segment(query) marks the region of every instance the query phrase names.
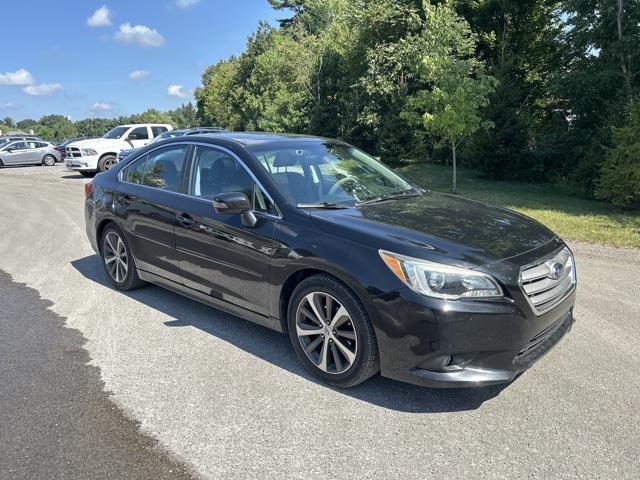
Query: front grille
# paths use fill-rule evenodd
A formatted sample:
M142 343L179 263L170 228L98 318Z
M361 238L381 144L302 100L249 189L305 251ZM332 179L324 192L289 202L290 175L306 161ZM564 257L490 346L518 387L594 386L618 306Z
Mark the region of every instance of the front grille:
M66 147L66 158L78 158L83 157L81 153L80 148L76 147Z
M523 268L520 274L520 285L532 308L537 315L541 315L552 308L563 300L575 285L575 267L573 257L569 250L565 247L553 256L537 263Z

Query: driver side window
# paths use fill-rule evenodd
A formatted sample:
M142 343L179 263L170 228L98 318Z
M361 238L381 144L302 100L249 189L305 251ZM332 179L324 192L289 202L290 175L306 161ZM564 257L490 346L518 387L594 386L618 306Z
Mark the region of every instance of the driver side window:
M149 137L147 127L139 127L134 129L129 133L128 138L131 140L147 140Z
M233 156L222 150L198 145L195 150L193 164L189 184L189 195L210 200L220 193L241 192L247 195L253 206L253 210L272 214L276 213L275 208L267 197L244 167Z

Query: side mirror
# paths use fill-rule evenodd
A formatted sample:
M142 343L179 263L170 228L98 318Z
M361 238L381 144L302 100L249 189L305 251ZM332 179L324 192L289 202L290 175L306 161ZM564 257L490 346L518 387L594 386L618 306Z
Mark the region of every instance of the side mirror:
M11 153L15 150L13 149L9 148L11 149L7 149L6 152Z
M132 133L133 134L130 134L127 138L128 141L136 140L138 139L137 135Z
M213 205L216 212L220 214L240 214L243 225L252 227L257 223L257 219L251 210L251 204L246 194L239 192L226 192L216 196L213 201Z

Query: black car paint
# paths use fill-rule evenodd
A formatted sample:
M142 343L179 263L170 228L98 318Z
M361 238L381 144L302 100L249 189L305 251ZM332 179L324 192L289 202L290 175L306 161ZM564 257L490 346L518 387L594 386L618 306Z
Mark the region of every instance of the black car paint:
M340 279L360 297L375 327L382 375L416 384L443 387L471 386L509 381L529 365L517 365L513 361L534 335L561 322L563 334L573 323L572 309L575 299L575 290L549 312L539 316L532 311L518 284L520 267L564 248L564 243L542 224L521 215L454 196L427 192L423 195L340 210L300 209L291 204L247 147L253 136L231 134L171 139L147 147L94 179L94 189L86 204L87 235L97 252L99 231L110 221L120 225L130 243L142 278L279 331L286 332L286 298L301 276L313 272L326 272ZM242 224L239 215L217 215L210 202L185 195L186 189L177 195L119 181L119 171L136 158L161 145L180 142L209 144L225 148L240 158L279 207L279 216L255 212L258 222L253 228ZM490 274L499 281L505 292L505 298L449 301L419 295L397 279L379 258L379 249L442 263L476 269ZM446 353L455 353L464 362L485 372L480 382L468 373L427 374L419 366ZM257 136L255 142L328 141L311 137ZM178 219L186 214L193 223L184 224Z

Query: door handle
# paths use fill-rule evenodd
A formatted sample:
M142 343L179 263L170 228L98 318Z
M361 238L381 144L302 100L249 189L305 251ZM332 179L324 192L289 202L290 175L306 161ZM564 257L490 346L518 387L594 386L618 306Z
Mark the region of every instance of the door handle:
M190 228L195 224L194 219L188 214L186 213L176 214L176 218L179 224L186 228Z

